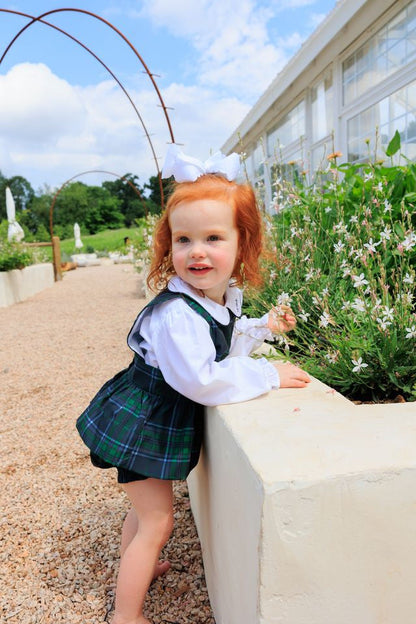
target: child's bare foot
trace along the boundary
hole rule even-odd
[[[159,561],[156,565],[154,570],[153,579],[154,580],[161,575],[165,574],[169,569],[170,569],[171,565],[169,561]]]

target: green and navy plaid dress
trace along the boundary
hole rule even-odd
[[[120,372],[103,386],[77,421],[76,426],[81,437],[91,452],[112,466],[121,467],[148,477],[164,479],[184,479],[198,462],[202,438],[204,406],[186,398],[166,383],[160,370],[148,364],[136,353],[129,367]],[[135,338],[140,342],[140,323],[153,307],[170,299],[180,297],[207,321],[216,352],[216,362],[224,359],[229,352],[235,317],[231,311],[229,325],[219,324],[204,308],[188,295],[165,290],[154,298],[141,312],[133,326]]]

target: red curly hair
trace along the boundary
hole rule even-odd
[[[177,183],[167,203],[166,209],[156,225],[153,240],[153,254],[147,281],[148,286],[154,291],[159,291],[166,287],[171,276],[175,275],[171,253],[172,245],[170,223],[170,215],[179,204],[197,201],[202,198],[225,202],[231,205],[234,211],[236,227],[238,231],[239,252],[232,276],[236,283],[241,286],[246,283],[252,286],[260,285],[262,281],[259,263],[259,259],[263,249],[263,228],[261,216],[253,189],[250,185],[233,182],[229,182],[225,177],[213,174],[205,174],[193,182]]]

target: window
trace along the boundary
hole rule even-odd
[[[314,143],[331,134],[334,128],[333,91],[333,80],[331,71],[328,77],[323,80],[315,87],[311,91],[311,105],[312,123],[311,134],[312,142]]]
[[[253,152],[253,159],[254,175],[255,179],[264,176],[264,165],[265,157],[263,144],[260,140],[256,145],[256,146]]]
[[[343,76],[343,99],[344,105],[348,105],[392,74],[416,59],[416,0],[412,2],[368,41],[344,61],[342,70]]]
[[[269,156],[273,159],[279,159],[280,151],[292,143],[302,138],[305,134],[305,101],[303,100],[283,117],[275,127],[268,133],[267,140],[267,151]]]
[[[416,82],[414,82],[399,90],[358,114],[348,121],[347,129],[348,141],[348,161],[353,162],[365,160],[370,155],[374,156],[375,146],[375,131],[378,127],[379,143],[377,147],[385,148],[397,129],[401,136],[401,153],[414,160],[416,156]],[[378,157],[383,154],[379,152]]]

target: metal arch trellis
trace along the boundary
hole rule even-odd
[[[103,18],[89,11],[83,9],[71,8],[67,8],[55,9],[44,13],[36,17],[14,10],[0,8],[0,12],[10,13],[23,16],[32,20],[20,30],[10,42],[4,51],[0,59],[1,64],[9,50],[21,34],[35,22],[40,22],[66,35],[86,50],[95,58],[100,62],[120,86],[132,105],[142,125],[149,143],[155,162],[159,181],[162,209],[164,206],[164,195],[161,175],[153,145],[146,127],[140,114],[130,96],[120,81],[104,62],[84,44],[76,38],[57,26],[43,19],[45,17],[51,14],[66,11],[71,11],[89,15],[103,22],[115,31],[129,46],[139,59],[151,81],[157,94],[166,119],[169,131],[171,142],[175,143],[173,132],[165,104],[153,76],[141,56],[136,49],[126,37],[113,25]]]

